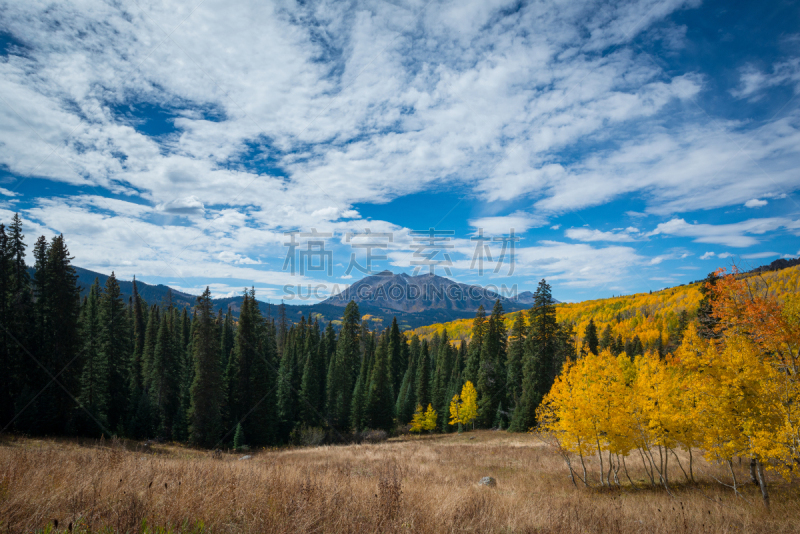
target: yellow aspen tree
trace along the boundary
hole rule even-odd
[[[466,426],[473,424],[478,414],[477,392],[471,381],[467,381],[462,388],[461,394],[460,421]]]
[[[413,432],[421,433],[424,427],[425,419],[422,406],[418,404],[412,419],[410,431]]]
[[[449,425],[457,425],[462,423],[460,412],[461,401],[459,395],[455,394],[452,399],[450,405],[450,418]]]
[[[436,428],[437,422],[437,411],[433,409],[432,404],[429,404],[427,409],[425,413],[422,425],[422,429],[427,430],[431,432]]]

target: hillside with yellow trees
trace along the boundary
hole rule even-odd
[[[612,343],[620,345],[615,352],[620,352],[638,340],[640,348],[626,351],[640,353],[661,347],[662,352],[676,347],[687,324],[695,317],[703,295],[701,289],[704,283],[700,281],[650,293],[643,293],[572,303],[561,303],[556,305],[557,322],[574,325],[575,344],[578,348],[584,343],[589,322],[593,319],[601,348],[612,348]],[[754,274],[741,274],[739,278],[747,278],[763,289],[764,294],[783,302],[787,295],[800,293],[800,266],[793,266],[785,269]],[[406,332],[409,337],[415,334],[422,339],[431,339],[435,333],[441,335],[446,328],[450,340],[470,340],[473,319],[463,319],[446,323],[440,323],[417,328]],[[504,316],[506,331],[510,331],[518,311]]]
[[[669,464],[676,461],[687,482],[694,481],[692,449],[700,449],[706,460],[729,467],[730,478],[723,483],[739,494],[744,481],[736,478],[733,460],[749,459],[751,481],[759,486],[764,503],[769,507],[765,470],[771,470],[790,480],[795,477],[800,454],[800,294],[797,290],[797,267],[760,276],[733,276],[720,271],[703,286],[709,309],[688,325],[674,353],[661,355],[649,350],[645,355],[615,354],[609,349],[585,352],[580,358],[568,359],[536,412],[537,428],[566,461],[572,479],[588,484],[584,468],[586,455],[597,455],[602,486],[618,485],[628,474],[629,463],[641,462],[651,484],[662,486],[670,492]],[[660,320],[654,319],[653,324],[662,324],[676,311],[668,307],[669,299],[665,298]],[[682,464],[675,450],[684,450],[688,455],[688,463]]]

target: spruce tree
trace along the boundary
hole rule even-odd
[[[27,378],[38,372],[35,364],[26,351],[35,351],[36,347],[34,336],[34,308],[30,277],[25,261],[25,252],[26,246],[22,229],[22,222],[18,214],[15,214],[8,229],[8,241],[6,252],[8,273],[7,314],[3,324],[6,328],[3,332],[6,340],[5,345],[8,357],[7,363],[9,372],[6,376],[8,388],[4,390],[5,395],[11,398],[17,406],[16,410],[21,410],[28,402],[22,399],[23,391],[27,392],[25,398],[29,400],[31,396],[38,392],[38,387],[34,393]],[[6,398],[3,410],[7,418],[10,414],[8,401]],[[4,422],[3,429],[8,424]]]
[[[494,426],[498,407],[505,399],[505,391],[506,372],[505,367],[507,343],[507,338],[503,318],[503,309],[498,298],[495,304],[491,315],[485,326],[477,386],[479,398],[479,422],[487,427]]]
[[[520,432],[524,432],[535,425],[535,413],[543,397],[549,390],[554,379],[559,339],[559,329],[549,284],[543,278],[540,282],[534,295],[534,304],[530,312],[530,321],[523,359],[523,381],[521,398],[515,409],[509,430]]]
[[[37,356],[44,369],[33,375],[37,380],[37,386],[50,383],[38,399],[38,430],[45,433],[64,433],[71,428],[73,411],[78,408],[72,395],[68,392],[79,391],[80,367],[72,365],[79,355],[80,347],[78,328],[80,309],[80,291],[77,285],[77,278],[63,234],[53,238],[49,246],[38,246],[37,269],[37,327],[36,337],[39,341]],[[60,385],[51,380],[57,373]]]
[[[368,428],[392,431],[394,424],[394,405],[392,392],[390,360],[390,345],[391,331],[384,331],[379,339],[374,362],[371,372],[366,402],[365,417]]]
[[[430,360],[427,340],[423,340],[420,345],[419,356],[419,362],[417,366],[415,390],[417,404],[426,406],[432,402],[430,392]],[[413,338],[418,340],[416,334]]]
[[[584,347],[589,353],[597,355],[598,354],[599,342],[597,334],[597,330],[593,319],[590,319],[588,324],[585,330],[584,339]]]
[[[614,343],[614,339],[612,330],[610,325],[606,325],[600,338],[598,349],[601,351],[608,349],[612,349]]]
[[[439,342],[439,347],[434,374],[434,378],[432,390],[432,396],[433,408],[437,411],[438,417],[437,425],[445,432],[448,430],[448,423],[450,399],[448,395],[453,362],[453,349],[450,344],[447,331],[444,330]]]
[[[105,411],[110,431],[119,432],[128,418],[129,394],[129,375],[130,333],[127,322],[127,316],[119,285],[113,271],[106,281],[106,285],[98,303],[100,328],[99,335],[99,350],[108,374],[107,380],[108,386],[108,403]]]
[[[0,430],[6,428],[14,418],[14,400],[12,392],[13,383],[16,373],[16,367],[12,359],[13,354],[11,346],[14,342],[8,329],[11,314],[10,307],[10,302],[12,278],[12,255],[9,240],[4,225],[0,223]]]
[[[132,325],[131,323],[133,341],[129,372],[130,376],[129,387],[133,401],[136,402],[143,388],[142,364],[142,360],[144,348],[146,324],[144,321],[144,315],[142,309],[142,300],[139,296],[136,280],[134,275],[132,286],[132,296],[131,300],[132,310]]]
[[[404,349],[406,349],[405,336],[400,335],[398,324],[394,316],[388,333],[389,337],[389,345],[388,347],[392,389],[395,395],[398,394],[404,374],[407,368],[408,363],[406,358],[407,354]]]
[[[300,392],[301,403],[300,405],[302,420],[307,424],[314,426],[321,424],[321,418],[324,411],[323,383],[325,370],[324,361],[325,357],[324,353],[325,349],[324,343],[320,339],[319,323],[315,321],[307,341],[305,348],[306,357],[302,373]]]
[[[169,310],[164,310],[161,316],[154,353],[153,361],[148,380],[148,388],[151,398],[151,404],[154,410],[159,434],[165,438],[171,438],[173,426],[180,404],[180,373],[173,336],[168,323]]]
[[[202,296],[197,299],[197,314],[192,343],[194,370],[194,374],[190,392],[191,404],[189,415],[189,431],[190,441],[197,446],[214,447],[222,433],[220,408],[223,394],[222,383],[219,361],[219,340],[214,322],[210,289],[207,287]]]
[[[106,413],[109,403],[108,397],[111,392],[109,385],[109,372],[106,359],[100,348],[100,339],[101,323],[99,306],[100,280],[96,278],[90,289],[89,294],[83,307],[81,315],[81,332],[83,356],[81,380],[81,387],[79,399],[82,405],[93,417],[85,417],[85,414],[79,414],[79,419],[84,422],[78,430],[82,433],[87,433],[95,436],[104,431],[107,424]],[[101,422],[102,426],[98,428],[93,418]]]
[[[345,308],[340,332],[336,347],[336,351],[329,367],[326,388],[326,407],[330,423],[336,428],[346,430],[350,423],[350,416],[354,387],[359,369],[359,328],[360,318],[358,307],[354,301],[350,301]]]
[[[507,378],[508,398],[511,406],[516,407],[522,394],[523,374],[523,360],[527,328],[524,312],[519,312],[516,317],[510,333],[510,339],[507,358]]]
[[[236,382],[228,387],[232,397],[231,419],[240,422],[251,446],[261,446],[277,442],[277,431],[275,418],[276,404],[274,390],[276,384],[278,368],[278,349],[274,332],[263,320],[255,296],[255,290],[245,291],[236,334],[234,353],[235,363],[228,378]]]
[[[478,373],[480,368],[481,352],[483,345],[483,337],[486,324],[486,317],[484,307],[480,305],[473,321],[471,341],[470,340],[465,372],[465,380],[470,381],[475,385],[478,381]]]

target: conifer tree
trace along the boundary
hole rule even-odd
[[[599,341],[598,350],[602,351],[603,350],[612,348],[614,342],[613,333],[610,325],[606,325],[605,329],[603,331]]]
[[[494,425],[499,406],[503,403],[506,391],[505,389],[506,373],[505,367],[507,338],[502,315],[503,309],[498,298],[495,304],[491,316],[487,322],[483,336],[483,346],[481,350],[481,358],[478,376],[477,389],[479,397],[479,419],[482,425],[489,427]]]
[[[389,358],[391,331],[384,331],[378,341],[374,363],[372,367],[365,411],[365,418],[369,428],[391,431],[394,425],[394,406],[390,373],[391,373]]]
[[[221,436],[221,428],[222,380],[218,358],[219,352],[219,340],[213,318],[211,296],[208,286],[202,296],[197,299],[197,314],[192,343],[193,352],[194,374],[191,390],[191,406],[189,414],[189,429],[190,441],[198,446],[213,447]]]
[[[164,311],[161,315],[152,364],[148,381],[148,388],[151,399],[151,404],[155,413],[158,431],[162,437],[171,438],[173,427],[180,405],[180,371],[173,337],[169,327],[168,316],[168,311]]]
[[[149,312],[146,326],[142,357],[142,372],[143,390],[148,392],[151,388],[152,367],[155,353],[155,349],[160,323],[160,308],[154,304]]]
[[[543,278],[540,282],[534,295],[534,304],[530,312],[529,332],[526,340],[523,365],[523,381],[521,398],[515,409],[509,430],[523,433],[535,425],[536,410],[551,386],[554,378],[559,338],[559,329],[549,284]]]
[[[143,389],[142,360],[144,348],[146,324],[144,320],[144,315],[142,309],[142,300],[139,296],[135,277],[134,275],[132,287],[132,296],[131,300],[132,310],[132,325],[133,347],[130,362],[130,380],[129,389],[131,393],[133,402],[136,402]]]
[[[34,384],[49,384],[39,397],[37,415],[39,431],[46,433],[64,433],[71,426],[73,412],[77,407],[73,398],[68,392],[79,391],[79,367],[71,365],[79,355],[78,325],[80,310],[80,293],[77,284],[77,278],[63,234],[53,238],[48,248],[43,238],[38,242],[36,283],[37,297],[37,320],[38,358],[44,368],[34,375]],[[52,382],[50,378],[63,369],[58,379],[63,388]]]
[[[14,419],[14,400],[12,389],[16,371],[16,367],[12,359],[13,354],[11,345],[14,343],[8,330],[9,320],[11,316],[10,305],[12,278],[12,255],[9,241],[4,225],[0,223],[0,429],[5,428]]]
[[[366,413],[367,398],[369,391],[371,371],[373,366],[375,355],[375,335],[364,328],[363,322],[360,336],[362,349],[361,362],[359,368],[359,373],[355,384],[351,402],[350,423],[351,428],[356,431],[360,430],[367,424]]]
[[[417,404],[426,405],[431,402],[430,387],[430,362],[428,345],[427,340],[423,340],[420,345],[419,355],[419,363],[417,366],[415,389]],[[419,339],[415,336],[417,340]]]
[[[100,332],[101,328],[99,308],[99,296],[100,290],[99,281],[97,277],[90,288],[89,294],[83,307],[81,315],[81,335],[83,343],[83,366],[81,378],[81,388],[79,400],[83,406],[96,419],[102,423],[104,427],[98,428],[94,421],[89,420],[78,430],[92,434],[102,433],[106,424],[106,411],[108,407],[108,396],[110,392],[108,379],[109,373],[106,360],[100,349]],[[79,419],[85,420],[84,414],[79,414]]]
[[[305,347],[306,356],[302,374],[300,393],[302,420],[308,424],[315,426],[321,424],[321,418],[324,411],[324,387],[323,389],[325,367],[324,363],[325,355],[325,346],[320,337],[319,323],[315,321]]]
[[[27,391],[26,398],[36,394],[28,384],[28,376],[38,372],[26,351],[36,349],[34,338],[34,312],[30,278],[25,261],[25,247],[22,223],[19,214],[15,214],[8,229],[8,240],[6,250],[8,289],[6,293],[7,319],[2,323],[7,329],[3,331],[9,372],[6,376],[8,389],[4,389],[6,399],[3,410],[7,417],[13,417],[13,406],[8,405],[8,397],[18,403],[20,409],[28,403],[21,400],[23,391]],[[8,424],[4,422],[3,429]]]
[[[255,290],[245,291],[239,318],[239,324],[236,334],[234,353],[235,363],[228,367],[234,367],[229,374],[229,379],[235,382],[229,386],[232,398],[232,420],[240,422],[251,446],[260,446],[273,443],[277,440],[274,415],[276,408],[274,389],[276,384],[278,355],[275,333],[264,323],[255,298]]]
[[[593,319],[590,319],[588,324],[585,330],[584,339],[584,346],[585,350],[592,354],[596,355],[599,354],[599,343],[596,326]]]
[[[453,362],[453,349],[449,341],[448,335],[446,330],[444,330],[440,339],[432,390],[433,405],[440,418],[438,422],[440,428],[447,432],[448,429],[447,416],[449,401],[449,388]]]
[[[507,361],[507,378],[508,398],[511,406],[516,407],[522,394],[523,374],[523,360],[527,326],[525,320],[525,312],[519,312],[516,317],[510,333]]]
[[[129,375],[128,377],[130,346],[129,342],[130,334],[127,322],[127,316],[119,285],[113,271],[108,278],[103,292],[98,301],[100,326],[99,339],[99,350],[108,374],[108,404],[105,410],[110,431],[120,431],[128,418],[129,394]]]
[[[389,358],[391,383],[393,391],[395,395],[399,392],[404,373],[408,366],[405,342],[405,337],[400,334],[398,325],[395,317],[393,317],[391,326],[388,333],[389,337],[388,354]]]
[[[483,345],[483,338],[486,321],[485,309],[480,305],[473,320],[472,335],[468,349],[468,354],[465,372],[465,379],[477,384],[481,358],[481,352]]]
[[[339,338],[336,344],[336,351],[330,364],[327,378],[326,391],[327,395],[326,407],[330,423],[336,428],[346,430],[350,423],[350,416],[354,387],[359,369],[359,327],[360,319],[358,307],[354,301],[350,301],[346,307],[344,313]]]

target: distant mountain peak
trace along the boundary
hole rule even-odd
[[[404,272],[397,274],[387,270],[360,279],[342,292],[327,299],[323,303],[338,306],[344,306],[352,300],[359,304],[365,304],[379,308],[412,313],[434,309],[467,312],[476,311],[481,304],[489,311],[494,305],[495,301],[499,299],[507,311],[524,308],[533,300],[529,291],[519,295],[502,295],[495,289],[460,283],[433,273],[410,275]]]

